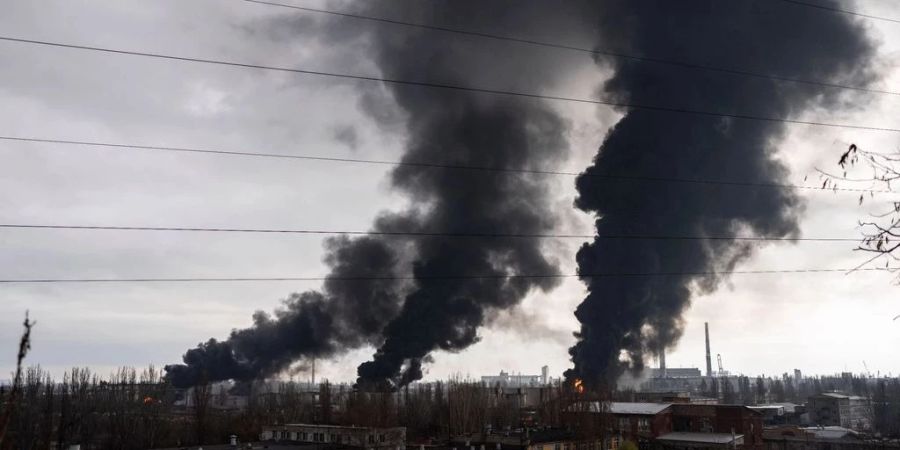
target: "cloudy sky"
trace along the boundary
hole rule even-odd
[[[376,124],[360,107],[363,82],[0,42],[0,135],[385,160],[399,159],[405,138],[402,128]],[[234,157],[2,141],[0,145],[0,223],[365,230],[379,211],[401,208],[407,200],[387,184],[388,166]],[[710,321],[713,349],[732,372],[775,374],[798,368],[809,374],[868,370],[900,373],[896,350],[900,343],[898,287],[890,274],[876,273],[735,276],[717,292],[696,298],[686,316],[685,336],[668,358],[669,366],[703,366],[703,321]],[[1,284],[0,293],[0,375],[10,373],[24,310],[37,320],[29,362],[59,374],[71,366],[89,366],[105,374],[116,366],[176,363],[186,349],[210,337],[225,337],[230,329],[249,326],[253,310],[272,310],[290,293],[318,287],[317,282],[246,282],[230,283]],[[235,0],[83,0],[10,0],[3,3],[0,26],[2,36],[278,66],[377,75],[377,68],[353,43],[337,45],[313,33],[297,33],[313,14]],[[0,278],[267,277],[324,275],[322,236],[201,233],[1,229],[0,234]],[[556,375],[570,366],[567,351],[578,323],[571,314],[585,294],[581,283],[571,278],[550,293],[536,293],[481,332],[482,341],[461,354],[438,353],[425,378],[496,373],[501,370],[534,374],[546,363]],[[838,154],[852,141],[868,149],[898,150],[898,134],[792,125],[779,154],[792,171],[791,183],[816,184],[815,168],[833,168]],[[766,245],[738,270],[850,268],[862,261],[850,242]],[[856,220],[892,196],[880,196],[858,207],[855,195],[802,191],[807,207],[800,227],[805,237],[857,237]],[[576,172],[587,165],[607,130],[621,116],[603,106],[561,103],[553,106],[572,124],[568,137],[571,157],[556,168]],[[805,112],[804,119],[893,127],[900,114],[900,96],[884,95],[855,110]],[[866,20],[867,31],[880,43],[879,65],[884,75],[878,87],[900,91],[900,24]],[[567,81],[546,94],[589,98],[607,75],[586,54],[566,53]],[[575,195],[572,177],[549,177],[563,233],[591,233],[592,218],[570,207]],[[321,376],[345,382],[354,379],[356,365],[372,356],[370,347],[319,364]],[[889,0],[866,0],[847,6],[873,15],[900,18],[900,9]],[[569,239],[550,245],[567,273],[575,272],[574,253],[582,241]],[[323,6],[311,0],[290,0],[302,6]],[[810,8],[808,14],[834,14]]]

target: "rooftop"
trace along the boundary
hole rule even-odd
[[[751,409],[758,411],[775,410],[777,415],[781,415],[785,413],[786,408],[782,405],[756,405],[752,406],[746,406]]]
[[[838,426],[825,426],[823,427],[809,427],[805,428],[805,431],[813,433],[817,439],[841,439],[850,436],[854,437],[858,434],[850,429]]]
[[[290,424],[279,425],[275,425],[269,426],[269,428],[286,427],[307,427],[314,428],[337,429],[353,429],[357,430],[374,429],[382,429],[403,428],[401,427],[387,427],[383,428],[375,427],[348,426],[336,425],[314,424],[299,423],[288,423]]]
[[[609,409],[610,413],[617,414],[648,415],[656,415],[672,405],[669,403],[657,403],[635,402],[611,402],[609,405]]]
[[[771,403],[768,405],[761,405],[764,406],[780,406],[784,408],[785,413],[789,413],[793,414],[800,405],[794,403],[788,402],[777,402],[775,403]]]
[[[729,433],[709,433],[687,432],[673,432],[659,436],[657,439],[661,441],[678,442],[693,442],[719,444],[730,444],[735,440],[744,438],[742,434],[733,435]]]

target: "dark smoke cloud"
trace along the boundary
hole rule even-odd
[[[200,383],[232,379],[241,382],[279,373],[301,358],[325,357],[368,344],[378,344],[384,324],[395,316],[401,300],[398,281],[389,279],[370,281],[349,281],[329,279],[325,282],[322,290],[294,294],[284,301],[284,306],[271,315],[261,311],[254,313],[252,327],[233,331],[226,341],[212,339],[185,353],[182,364],[166,366],[167,377],[175,386],[184,387]],[[336,238],[326,241],[327,255],[325,261],[330,268],[330,277],[391,277],[397,275],[398,251],[391,242],[364,237],[359,239]]]
[[[210,341],[185,354],[185,364],[167,367],[177,385],[229,378],[243,380],[278,373],[300,358],[329,356],[367,344],[378,347],[373,359],[358,368],[361,385],[391,387],[417,380],[434,350],[459,351],[478,341],[478,329],[500,310],[516,306],[531,290],[554,288],[551,279],[505,278],[501,275],[556,273],[558,268],[536,239],[453,239],[425,237],[410,240],[370,238],[330,240],[327,259],[335,276],[413,275],[411,282],[326,282],[322,290],[293,295],[274,316],[258,313],[252,328],[234,331],[226,341]],[[712,65],[752,68],[783,76],[857,83],[867,80],[873,49],[862,28],[844,16],[776,2],[699,0],[513,1],[439,0],[354,2],[353,12],[441,26],[589,46]],[[579,209],[595,214],[600,234],[726,235],[742,232],[768,236],[795,235],[802,202],[790,191],[665,184],[600,182],[592,173],[643,176],[735,179],[762,183],[781,182],[787,170],[774,159],[774,144],[785,131],[781,124],[632,110],[610,131],[592,167],[577,181]],[[568,125],[547,102],[534,99],[405,86],[360,84],[360,107],[387,130],[403,129],[406,140],[404,161],[509,168],[551,168],[566,159]],[[291,33],[312,33],[330,48],[359,47],[387,78],[537,93],[563,93],[585,54],[361,21],[303,19]],[[575,367],[569,374],[596,382],[613,379],[625,369],[641,369],[645,354],[674,343],[681,334],[681,315],[695,289],[712,292],[721,280],[717,277],[651,277],[647,278],[586,278],[590,294],[575,312],[582,324],[579,342],[571,351]],[[377,230],[444,231],[454,233],[545,233],[556,229],[547,179],[405,166],[391,173],[392,186],[411,200],[409,209],[382,215],[372,227]],[[814,105],[837,106],[848,99],[819,88],[622,60],[600,60],[615,72],[600,94],[620,102],[767,116],[794,115]],[[580,273],[728,270],[752,254],[751,244],[725,241],[595,241],[578,251]],[[434,279],[446,275],[471,278]]]
[[[360,385],[387,387],[406,384],[422,377],[423,365],[434,350],[459,351],[478,341],[478,330],[496,310],[512,307],[533,289],[549,290],[557,284],[553,279],[487,278],[436,280],[427,277],[444,274],[475,277],[558,273],[557,264],[542,251],[540,240],[514,239],[450,240],[428,237],[415,242],[413,273],[416,279],[398,316],[385,327],[384,341],[372,359],[358,368]],[[404,161],[510,168],[547,168],[566,158],[568,125],[546,102],[460,91],[388,86],[397,104],[406,114],[407,146]],[[407,31],[401,35],[384,27],[372,30],[372,56],[384,74],[393,78],[541,93],[567,75],[557,68],[573,61],[570,54],[424,31]],[[536,233],[553,231],[557,222],[552,214],[547,179],[538,177],[473,174],[460,171],[403,167],[392,173],[393,186],[414,198],[415,208],[400,215],[408,224],[413,217],[415,229],[457,232]],[[576,6],[545,2],[454,1],[366,2],[365,13],[464,29],[518,34],[532,30],[575,30],[571,22],[579,23]]]
[[[411,240],[372,238],[330,241],[328,252],[332,276],[414,276],[410,283],[327,282],[321,293],[313,291],[291,296],[273,317],[258,311],[252,328],[234,331],[226,341],[211,340],[184,354],[184,364],[166,367],[170,378],[179,386],[224,379],[246,380],[278,373],[300,358],[329,356],[370,343],[379,348],[373,360],[359,367],[360,382],[366,386],[391,387],[417,380],[433,350],[459,351],[477,341],[477,331],[497,310],[514,306],[533,289],[549,290],[557,283],[552,279],[459,278],[434,280],[435,276],[471,277],[557,273],[556,262],[543,253],[540,239],[455,239],[425,237]],[[549,105],[541,101],[460,91],[411,87],[360,85],[360,107],[386,130],[402,129],[406,138],[404,161],[543,170],[566,159],[568,125]],[[587,60],[581,55],[416,29],[340,19],[318,22],[305,19],[287,23],[293,33],[306,35],[337,48],[361,47],[385,76],[390,78],[537,92],[564,81],[568,73],[558,68]],[[546,233],[555,229],[547,178],[404,166],[391,173],[392,186],[411,200],[408,210],[381,214],[373,229],[461,233]],[[561,39],[581,34],[571,23],[580,23],[580,9],[552,2],[400,1],[360,1],[355,12],[466,29],[515,34],[537,29]],[[286,37],[281,28],[267,31],[267,35]]]
[[[764,188],[754,189],[682,184],[606,182],[591,175],[604,174],[734,180],[764,183],[784,183],[788,171],[776,158],[776,144],[785,132],[784,124],[630,110],[607,135],[591,167],[577,179],[577,208],[595,214],[597,234],[700,235],[717,236],[741,233],[775,237],[797,235],[802,203],[793,191]],[[863,84],[871,80],[874,48],[863,27],[850,17],[777,2],[697,0],[674,2],[668,0],[604,1],[599,27],[601,46],[625,52],[727,67],[744,68],[795,78]],[[662,277],[585,278],[589,293],[575,313],[581,324],[578,343],[570,350],[575,367],[567,375],[584,378],[589,383],[612,383],[625,370],[640,371],[645,357],[675,343],[682,333],[682,315],[694,292],[712,292],[722,280],[720,276],[670,276]],[[814,105],[828,108],[845,107],[850,98],[840,91],[772,81],[704,72],[636,61],[601,60],[614,69],[614,76],[603,86],[602,96],[617,101],[729,113],[777,117],[793,116]],[[752,243],[728,241],[610,241],[597,239],[579,249],[577,260],[581,274],[628,272],[686,272],[730,270],[755,251]]]

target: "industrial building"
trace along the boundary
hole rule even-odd
[[[868,402],[864,397],[854,396],[836,392],[830,392],[818,395],[810,396],[807,407],[811,423],[820,426],[837,426],[852,429],[858,431],[865,431],[870,428],[868,408]]]
[[[545,386],[551,383],[551,379],[549,373],[549,367],[545,365],[541,369],[541,375],[535,375],[511,374],[505,371],[501,371],[497,376],[481,376],[481,382],[489,386],[512,387],[530,387]]]
[[[584,405],[578,405],[569,412],[569,419],[576,423],[583,423],[582,414],[597,414],[598,421],[609,420],[605,427],[612,433],[609,448],[616,448],[622,442],[628,440],[636,443],[640,449],[666,448],[677,449],[700,449],[737,448],[763,450],[762,433],[763,429],[762,414],[744,406],[732,405],[709,405],[682,403],[656,403],[612,402],[607,405],[608,419],[603,418],[604,414],[598,414],[603,409],[597,401]]]

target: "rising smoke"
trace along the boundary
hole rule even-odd
[[[284,306],[271,315],[258,310],[253,316],[254,324],[251,328],[233,331],[226,341],[211,340],[185,352],[182,364],[165,366],[167,377],[176,387],[185,387],[207,382],[227,380],[247,381],[276,374],[286,369],[293,363],[304,358],[325,357],[368,344],[378,344],[384,324],[395,316],[401,300],[399,294],[400,284],[395,280],[398,255],[394,243],[366,237],[356,239],[336,238],[326,241],[327,254],[325,261],[330,268],[329,280],[325,281],[322,291],[310,291],[292,295],[284,301]],[[343,277],[369,277],[382,279],[361,281],[349,281],[334,279]]]
[[[478,341],[478,329],[498,310],[515,306],[533,289],[552,290],[552,279],[507,278],[503,275],[557,273],[557,265],[535,239],[451,239],[427,236],[410,240],[369,238],[329,240],[327,260],[333,277],[413,275],[410,283],[327,281],[321,291],[292,295],[274,317],[257,312],[254,327],[233,332],[225,342],[212,340],[187,352],[181,365],[166,367],[177,386],[230,378],[244,380],[278,373],[300,358],[329,356],[366,345],[378,347],[373,359],[358,367],[359,383],[364,386],[393,387],[419,379],[433,350],[459,351]],[[352,4],[351,12],[455,28],[580,45],[587,41],[619,52],[767,72],[783,76],[860,84],[869,80],[873,46],[862,27],[849,17],[780,2],[697,0],[619,0],[589,1],[371,0]],[[775,158],[775,144],[784,132],[783,124],[633,109],[609,132],[592,166],[577,181],[577,207],[596,216],[598,234],[728,235],[739,233],[776,237],[796,235],[803,202],[791,191],[766,188],[753,189],[692,184],[610,182],[593,174],[733,180],[779,184],[788,172]],[[466,91],[385,84],[376,88],[360,84],[363,109],[376,121],[397,122],[390,110],[399,109],[406,138],[403,161],[516,169],[548,169],[566,159],[568,124],[547,101]],[[386,78],[537,93],[557,90],[569,83],[583,54],[413,28],[338,19],[317,30],[331,34],[329,42],[363,41],[366,53]],[[581,324],[578,343],[570,351],[575,367],[567,374],[592,384],[615,380],[624,370],[641,370],[645,356],[674,343],[681,336],[681,315],[695,292],[712,292],[722,279],[715,276],[671,276],[647,278],[586,277],[589,295],[575,312]],[[392,186],[411,200],[408,210],[382,214],[372,229],[460,233],[549,233],[556,228],[547,179],[534,176],[403,166],[391,173]],[[619,102],[774,117],[794,116],[812,106],[836,106],[847,100],[840,91],[629,60],[599,58],[597,62],[615,73],[602,88],[602,97]],[[598,239],[582,247],[577,256],[580,273],[639,272],[700,272],[730,269],[753,254],[752,244],[730,241],[622,241]],[[389,101],[372,101],[385,91]]]
[[[385,327],[384,340],[372,359],[358,368],[359,384],[379,387],[403,385],[422,377],[422,367],[434,350],[459,351],[477,342],[479,328],[492,311],[512,307],[533,289],[550,290],[557,282],[548,278],[501,278],[505,275],[558,273],[557,264],[543,253],[540,239],[490,239],[451,241],[444,238],[417,239],[412,271],[417,280],[406,296],[400,314]],[[423,161],[514,169],[547,168],[566,158],[568,124],[544,101],[463,91],[390,87],[397,105],[406,113],[408,142],[403,160],[414,162]],[[373,30],[373,56],[384,74],[395,78],[540,93],[565,79],[567,73],[557,69],[573,56],[569,54],[419,30],[398,36],[396,31],[382,27]],[[415,207],[402,216],[415,218],[417,229],[485,233],[547,233],[555,228],[546,178],[517,175],[477,174],[448,170],[401,167],[393,173],[393,185],[415,199]],[[366,2],[366,15],[395,17],[467,30],[483,30],[511,34],[532,30],[572,30],[571,21],[578,23],[578,4],[507,1]],[[427,277],[437,274],[451,274],[472,279],[434,280]]]
[[[780,123],[632,110],[608,133],[592,165],[578,178],[576,207],[596,215],[596,233],[689,236],[726,236],[740,233],[774,237],[796,236],[803,202],[790,189],[727,187],[701,184],[608,182],[593,175],[607,174],[716,180],[738,180],[759,183],[786,183],[787,169],[776,159],[777,145],[786,128]],[[628,53],[766,72],[774,75],[860,85],[870,81],[873,47],[863,27],[851,17],[781,2],[757,1],[728,2],[702,1],[637,0],[604,2],[599,28],[602,46]],[[694,293],[714,291],[723,277],[686,275],[658,277],[584,277],[589,293],[575,313],[581,324],[578,342],[570,351],[575,367],[567,374],[593,384],[613,383],[625,370],[641,371],[645,357],[675,343],[682,333],[682,315]],[[840,107],[849,99],[839,90],[686,69],[632,60],[602,59],[598,62],[612,67],[615,75],[603,85],[602,96],[621,102],[770,117],[794,116],[813,106]],[[705,241],[621,241],[597,239],[581,248],[576,257],[581,274],[627,272],[701,272],[730,270],[753,253],[754,244],[729,240]]]
[[[551,278],[502,278],[513,274],[550,274],[558,272],[556,262],[543,253],[541,239],[421,237],[408,241],[370,237],[361,240],[332,240],[328,250],[333,276],[414,276],[410,283],[327,282],[322,291],[293,295],[274,317],[258,312],[253,327],[233,332],[227,341],[212,340],[184,354],[184,364],[166,367],[170,378],[179,386],[224,379],[244,380],[278,373],[300,358],[330,355],[371,343],[378,348],[373,360],[359,366],[360,385],[377,388],[392,388],[422,378],[423,364],[434,350],[459,351],[478,341],[477,330],[497,310],[514,306],[533,289],[551,290],[558,282]],[[544,101],[448,89],[421,88],[386,84],[382,86],[362,85],[362,108],[376,121],[394,125],[396,115],[386,110],[400,109],[406,138],[403,161],[513,169],[547,169],[566,159],[568,124]],[[539,93],[566,80],[569,74],[559,68],[584,59],[583,55],[429,31],[341,19],[317,29],[332,36],[331,43],[353,39],[367,43],[366,51],[385,77],[399,79]],[[548,182],[544,176],[402,166],[392,172],[391,185],[411,200],[408,210],[381,214],[373,229],[460,233],[549,233],[555,228]],[[578,32],[573,23],[582,23],[577,2],[570,6],[547,2],[454,0],[426,1],[358,1],[356,13],[475,30],[514,34],[537,29],[561,39]],[[386,88],[388,101],[373,100]]]

